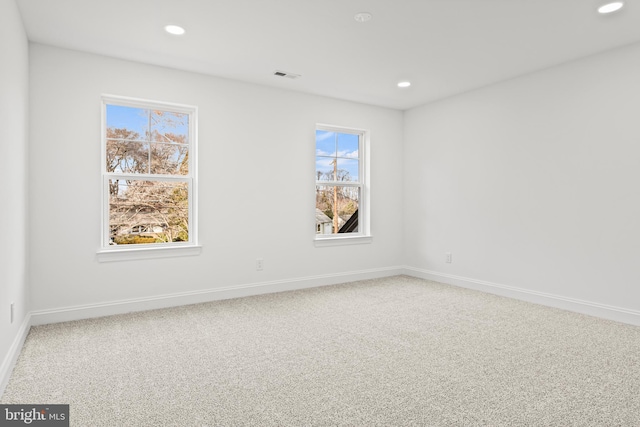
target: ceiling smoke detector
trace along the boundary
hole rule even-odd
[[[301,77],[301,75],[283,71],[277,70],[273,73],[276,76],[281,77],[285,77],[291,79],[296,79],[300,77]]]

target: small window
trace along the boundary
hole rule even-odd
[[[103,99],[102,171],[103,179],[103,232],[102,247],[106,249],[192,246],[196,244],[195,203],[195,169],[196,165],[195,152],[196,107],[106,96]]]
[[[365,158],[367,131],[322,125],[318,125],[316,129],[316,148],[315,152],[316,166],[315,176],[316,186],[316,239],[339,238],[368,235],[368,209],[365,203],[368,191],[366,177]]]

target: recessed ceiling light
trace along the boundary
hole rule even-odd
[[[603,5],[598,8],[598,12],[602,14],[606,14],[611,13],[617,11],[623,7],[625,2],[621,1],[612,1],[614,2],[610,2]]]
[[[412,85],[411,84],[409,81],[403,81],[401,82],[400,82],[396,85],[400,88],[406,88]]]
[[[355,15],[354,18],[357,22],[363,23],[368,21],[372,19],[372,15],[370,13],[366,12],[360,12]]]
[[[173,35],[182,35],[185,33],[185,29],[182,27],[175,25],[166,25],[164,28],[166,32],[167,32]]]

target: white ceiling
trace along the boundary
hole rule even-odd
[[[627,0],[625,8],[609,16],[596,13],[597,0],[216,0],[17,0],[30,41],[266,85],[398,109],[405,109],[615,47],[640,41],[640,6],[637,0]],[[179,37],[167,35],[162,28],[170,22],[186,27],[187,33]],[[273,76],[275,69],[303,75],[297,80]],[[374,18],[366,23],[355,22],[354,14],[368,11]],[[396,85],[399,80],[411,80],[412,87],[399,90]]]

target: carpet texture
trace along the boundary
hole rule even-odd
[[[35,327],[31,329],[1,403],[70,403],[71,426],[538,426],[640,426],[640,328],[414,278],[401,276],[332,286]]]

